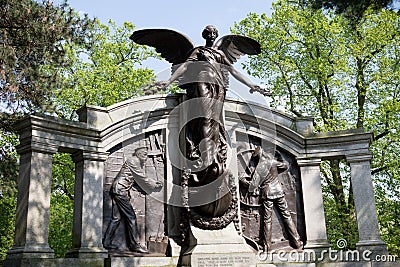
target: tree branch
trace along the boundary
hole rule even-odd
[[[375,168],[371,170],[371,175],[373,175],[386,170],[390,167],[387,166],[383,166],[381,167]]]
[[[385,131],[375,136],[374,139],[376,141],[384,137],[390,133],[390,132],[387,128]]]

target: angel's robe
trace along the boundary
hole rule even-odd
[[[196,182],[192,181],[192,186],[196,186],[205,185],[215,181],[221,175],[225,172],[227,155],[227,144],[226,133],[222,117],[222,113],[226,92],[223,68],[224,59],[223,52],[210,47],[201,46],[193,49],[186,62],[187,66],[187,70],[180,82],[180,87],[186,89],[188,101],[192,101],[190,104],[190,112],[194,112],[193,119],[188,122],[186,126],[187,156],[191,161],[199,163],[191,167],[192,172],[197,176]],[[230,194],[226,194],[228,196],[202,208],[207,214],[218,215],[223,214],[230,204]]]

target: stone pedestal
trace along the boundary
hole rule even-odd
[[[191,247],[181,255],[181,266],[202,267],[214,266],[255,267],[256,265],[256,257],[255,253],[246,243],[243,237],[238,234],[232,222],[226,228],[219,230],[202,230],[191,225],[191,232],[190,241]]]

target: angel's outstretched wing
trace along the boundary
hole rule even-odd
[[[256,55],[261,52],[261,48],[259,43],[255,40],[251,38],[245,36],[239,35],[226,35],[219,39],[217,43],[213,46],[216,48],[223,51],[228,59],[232,64],[236,62],[241,56],[246,54],[249,55]]]
[[[227,35],[220,38],[214,46],[214,48],[223,51],[225,55],[231,64],[235,63],[241,56],[246,54],[249,55],[256,55],[261,52],[261,48],[259,43],[255,40],[251,38],[245,36],[239,35]],[[222,69],[223,73],[225,86],[228,87],[229,85],[229,73],[227,69]]]
[[[173,30],[167,29],[142,29],[134,32],[129,38],[138,44],[150,46],[156,48],[156,51],[160,53],[163,58],[174,65],[182,63],[186,60],[190,51],[194,48],[194,44],[189,38],[182,34]]]

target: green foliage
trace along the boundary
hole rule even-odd
[[[8,250],[12,247],[14,239],[15,223],[15,217],[17,185],[16,183],[18,174],[17,170],[18,162],[18,158],[15,149],[15,145],[18,143],[15,135],[4,131],[0,130],[0,211],[0,262],[5,259],[7,250]]]
[[[387,244],[388,250],[391,255],[395,255],[400,256],[400,244],[399,240],[400,234],[400,227],[399,229],[400,221],[400,205],[399,201],[394,200],[379,196],[377,203],[377,209],[379,217],[379,221],[381,232],[382,238]]]
[[[355,210],[352,196],[350,178],[350,170],[344,161],[333,160],[321,162],[321,171],[323,191],[324,208],[326,219],[328,238],[333,247],[336,247],[338,240],[343,239],[347,241],[347,245],[346,249],[355,249],[355,245],[358,240],[357,224]]]
[[[73,223],[74,191],[74,187],[75,165],[70,154],[64,153],[59,153],[53,156],[52,184],[52,188],[49,233],[49,244],[55,253],[55,257],[60,258],[65,257],[65,255],[72,247],[72,227]]]
[[[274,94],[274,105],[284,104],[287,110],[297,116],[312,116],[316,118],[315,130],[320,131],[332,131],[359,128],[374,132],[375,140],[372,145],[374,156],[372,164],[375,186],[383,192],[377,199],[378,205],[385,205],[389,208],[384,214],[380,211],[380,218],[382,233],[393,231],[390,221],[397,214],[396,209],[400,202],[399,144],[400,94],[400,55],[399,51],[400,35],[400,17],[395,11],[371,6],[363,10],[361,19],[352,20],[347,16],[332,11],[312,8],[303,1],[278,0],[273,5],[273,12],[270,19],[264,14],[250,14],[234,27],[232,31],[252,37],[261,43],[262,53],[251,58],[245,67],[250,74],[264,80],[271,87]],[[349,177],[339,161],[332,160],[327,162],[323,172],[323,182],[326,203],[335,204],[327,212],[329,225],[328,231],[332,237],[346,236],[348,229],[346,222],[352,222],[354,208]],[[389,248],[399,247],[400,239],[383,234]],[[340,218],[343,227],[334,227]],[[350,234],[348,242],[353,242]]]
[[[72,236],[73,214],[73,206],[74,202],[66,195],[59,192],[54,192],[51,197],[51,210],[50,214],[49,235],[49,243],[50,247],[54,250],[56,258],[60,258],[65,257],[65,255],[72,247]]]
[[[327,233],[329,241],[333,249],[339,249],[337,246],[337,241],[342,239],[346,240],[347,244],[346,249],[352,250],[356,249],[356,244],[358,241],[357,223],[356,218],[354,212],[350,216],[346,213],[339,211],[334,199],[324,195],[324,208],[326,219],[327,229]],[[344,227],[347,231],[342,231]]]
[[[362,18],[365,12],[370,8],[377,10],[384,8],[390,7],[397,0],[354,0],[350,1],[346,0],[306,0],[305,2],[309,3],[315,8],[321,8],[334,9],[337,13],[345,15],[351,18]]]
[[[49,245],[54,251],[55,257],[60,258],[65,257],[65,255],[72,247],[72,227],[73,223],[74,191],[75,163],[72,160],[71,155],[66,153],[59,153],[53,156],[52,183],[51,208],[50,214],[49,235]]]
[[[62,194],[67,196],[71,200],[73,200],[74,186],[75,168],[75,164],[72,160],[71,155],[66,153],[59,153],[54,155],[53,159],[52,182],[52,190],[53,194]]]
[[[0,262],[5,259],[6,253],[12,246],[14,242],[15,220],[16,197],[0,197],[0,209],[1,210],[0,215]]]
[[[16,194],[16,183],[18,174],[17,171],[17,167],[18,159],[15,147],[18,143],[18,140],[16,135],[12,133],[4,131],[0,128],[0,196],[10,197],[14,197]]]
[[[71,67],[64,70],[64,84],[57,92],[55,99],[56,106],[55,110],[60,117],[73,118],[76,110],[86,105],[95,105],[105,107],[116,103],[142,94],[141,88],[145,85],[155,80],[155,76],[152,70],[139,68],[140,64],[146,59],[151,56],[155,56],[154,52],[146,47],[135,44],[129,38],[134,29],[134,24],[126,22],[119,28],[114,22],[110,21],[107,26],[96,22],[94,29],[87,38],[86,42],[88,46],[77,45],[69,47],[66,54],[70,61],[75,62]]]
[[[7,105],[8,115],[2,114],[3,123],[17,114],[35,111],[44,111],[54,88],[59,88],[61,80],[60,71],[69,65],[65,53],[65,47],[73,43],[84,44],[86,34],[92,23],[87,17],[81,18],[65,3],[59,6],[55,6],[52,1],[44,0],[40,2],[29,0],[0,0],[0,89],[0,98],[3,105]],[[46,65],[55,66],[52,72],[47,72]]]
[[[264,15],[250,14],[246,19],[236,25],[236,30],[240,33],[245,34],[259,40],[262,46],[262,53],[254,58],[245,66],[251,74],[264,80],[271,85],[276,102],[282,102],[281,98],[287,105],[287,109],[296,115],[317,115],[318,123],[318,130],[327,131],[343,128],[343,122],[347,116],[338,112],[345,85],[340,74],[344,71],[346,64],[344,57],[345,49],[340,39],[331,38],[341,32],[337,18],[325,15],[322,11],[314,11],[310,9],[302,8],[296,5],[279,1],[274,5],[275,11],[270,19]]]

